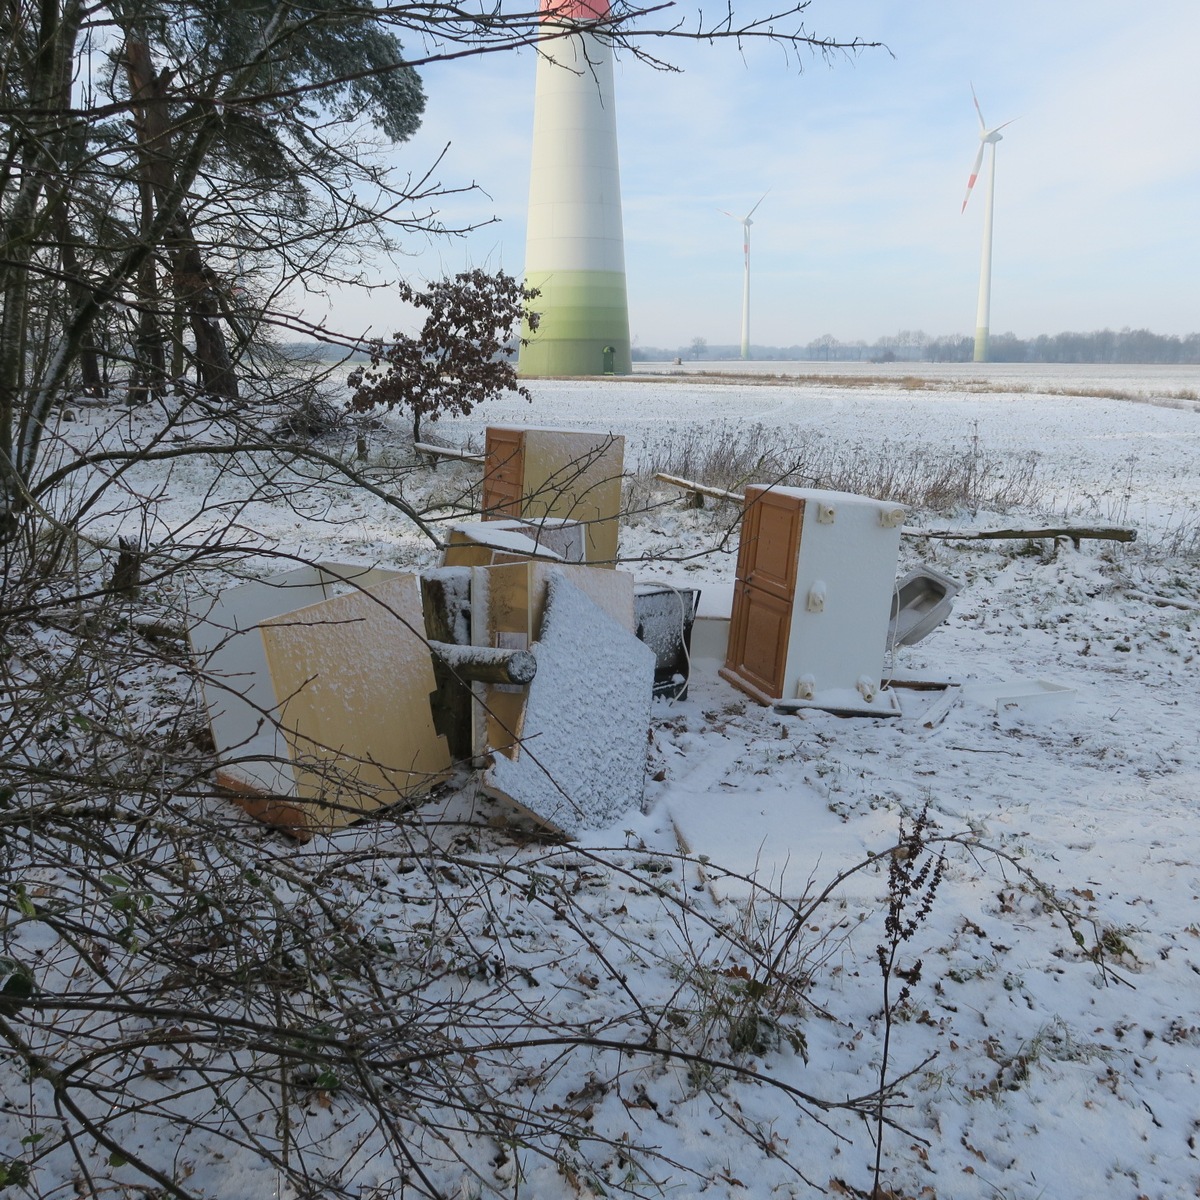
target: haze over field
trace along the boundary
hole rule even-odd
[[[657,72],[625,55],[617,65],[617,95],[631,320],[635,344],[685,345],[699,335],[714,344],[737,343],[741,297],[741,231],[720,209],[744,213],[769,188],[755,221],[752,338],[761,345],[803,344],[826,332],[846,341],[921,327],[930,334],[973,333],[983,205],[958,211],[978,141],[971,82],[990,125],[1016,118],[999,147],[991,331],[1029,335],[1127,326],[1186,334],[1198,324],[1196,195],[1200,192],[1200,148],[1190,124],[1200,105],[1200,79],[1190,58],[1200,36],[1200,8],[1185,0],[1138,6],[1112,0],[1008,3],[1002,11],[942,3],[903,8],[873,0],[813,5],[808,25],[817,35],[883,41],[888,48],[789,62],[777,48],[651,43],[650,50],[682,65],[684,74]],[[445,148],[436,177],[448,185],[476,181],[482,191],[449,198],[439,208],[450,226],[499,218],[463,240],[407,244],[398,272],[431,278],[475,264],[522,271],[535,60],[526,53],[445,64],[424,72],[429,103],[420,134],[391,158],[419,173]],[[385,332],[392,317],[382,297],[344,294],[332,306],[339,328]]]

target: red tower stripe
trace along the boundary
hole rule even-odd
[[[565,19],[579,21],[590,21],[604,18],[609,15],[609,0],[541,0],[542,19]]]

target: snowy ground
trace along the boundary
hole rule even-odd
[[[787,365],[791,373],[826,372],[820,381],[699,380],[665,366],[669,380],[536,383],[534,402],[497,400],[470,418],[431,427],[450,442],[477,441],[487,422],[600,428],[627,435],[627,460],[644,470],[663,439],[689,427],[760,422],[784,440],[811,436],[862,453],[973,446],[1016,458],[1036,453],[1043,500],[1038,512],[914,514],[913,524],[960,528],[1060,519],[1134,524],[1138,543],[904,542],[902,566],[925,560],[964,582],[951,619],[920,645],[897,652],[895,672],[979,682],[1045,679],[1070,690],[1069,698],[1040,712],[1006,711],[966,698],[938,722],[776,715],[736,693],[701,663],[687,702],[655,702],[646,809],[561,851],[520,843],[482,826],[473,852],[579,876],[574,898],[593,923],[586,948],[550,914],[519,910],[521,928],[501,938],[509,966],[537,971],[546,1022],[583,1010],[599,1029],[628,1021],[625,975],[687,1035],[727,1018],[740,980],[774,947],[807,982],[803,1006],[764,1013],[763,1033],[732,1049],[748,1071],[836,1101],[877,1087],[885,1022],[877,947],[884,939],[889,848],[923,806],[949,841],[943,883],[901,955],[912,993],[895,1011],[888,1077],[910,1075],[882,1156],[888,1196],[953,1200],[1086,1196],[1162,1200],[1200,1193],[1200,843],[1195,811],[1200,775],[1196,680],[1200,647],[1200,575],[1195,498],[1200,481],[1200,369]],[[657,1149],[644,1174],[610,1157],[579,1177],[532,1160],[516,1168],[501,1155],[485,1183],[530,1198],[590,1193],[632,1178],[644,1195],[764,1197],[869,1191],[875,1146],[862,1120],[834,1112],[822,1123],[750,1073],[702,1082],[681,1069],[601,1055],[567,1064],[531,1053],[512,1065],[513,1089],[533,1106],[576,1106],[593,1129]],[[258,504],[242,523],[276,550],[413,567],[435,559],[419,535],[374,501],[352,498],[323,524],[287,507]],[[712,584],[732,578],[731,553],[695,557],[718,539],[731,513],[689,510],[666,488],[626,527],[621,548],[637,575]],[[752,912],[703,888],[733,856],[744,871],[759,819],[776,856],[784,844],[790,894],[816,895],[849,865],[865,862],[792,927],[787,912],[760,900]],[[144,474],[134,486],[160,495],[150,533],[184,525],[213,481],[212,468],[196,462]],[[336,1112],[314,1114],[313,1143],[341,1181],[384,1185]],[[343,877],[364,926],[405,928],[412,896]],[[451,496],[479,469],[449,464],[407,482],[412,497]],[[711,841],[680,855],[671,814],[692,805]],[[496,820],[498,807],[467,789],[429,809]],[[384,826],[340,834],[343,847],[362,851],[388,836]],[[400,455],[398,423],[372,435],[376,458]],[[674,901],[688,898],[711,925],[689,924]],[[589,952],[622,964],[620,977],[596,965]],[[852,387],[844,378],[871,371],[878,382]],[[328,846],[286,852],[327,860]],[[219,1196],[221,1172],[197,1174]],[[516,921],[517,900],[492,896]],[[482,933],[464,913],[464,937]],[[677,964],[710,964],[706,977]]]

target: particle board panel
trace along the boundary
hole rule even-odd
[[[447,775],[451,764],[447,742],[435,730],[428,696],[436,689],[432,661],[423,636],[424,621],[417,577],[401,574],[368,590],[340,596],[264,621],[260,627],[280,724],[290,752],[298,802],[310,828],[326,830],[342,826],[379,807],[424,795]]]
[[[500,557],[540,558],[556,562],[563,561],[563,557],[551,546],[541,541],[537,528],[515,519],[463,523],[451,529],[443,556],[442,566],[479,566],[492,565]]]
[[[270,797],[290,796],[296,789],[286,741],[273,718],[276,703],[259,628],[261,622],[359,586],[366,586],[396,576],[392,570],[325,561],[228,588],[216,596],[204,595],[191,600],[192,621],[189,631],[190,644],[202,676],[205,701],[213,739],[221,764],[215,777],[218,785],[232,792]]]

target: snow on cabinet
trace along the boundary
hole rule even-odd
[[[596,565],[614,565],[617,554],[624,437],[592,431],[491,426],[486,429],[485,464],[482,491],[482,508],[485,519],[519,517],[531,522],[544,517],[564,518],[584,523],[586,530],[586,561]]]
[[[720,675],[761,703],[867,713],[896,712],[890,693],[880,690],[905,508],[901,506],[847,493],[753,485],[746,489],[727,656]]]

